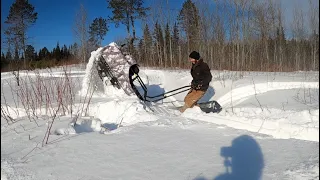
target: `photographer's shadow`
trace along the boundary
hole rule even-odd
[[[226,172],[214,178],[214,180],[257,180],[261,179],[262,174],[264,166],[263,154],[262,153],[259,145],[252,137],[247,135],[244,135],[237,138],[232,141],[232,146],[228,147],[222,147],[220,153],[221,156],[225,158],[224,163],[225,169],[226,167]]]

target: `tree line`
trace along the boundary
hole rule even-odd
[[[263,1],[251,0],[185,0],[181,7],[170,7],[169,0],[151,0],[146,3],[142,0],[106,0],[107,4],[106,8],[112,12],[111,16],[95,18],[89,26],[86,8],[82,4],[77,13],[73,30],[77,40],[76,47],[57,47],[51,52],[41,49],[38,53],[34,53],[34,48],[26,43],[28,39],[26,35],[27,29],[35,23],[38,15],[26,0],[16,0],[11,7],[7,18],[6,41],[10,46],[7,53],[19,54],[24,63],[24,67],[29,67],[25,62],[46,61],[65,62],[71,59],[78,63],[86,63],[89,58],[90,52],[103,45],[102,41],[109,30],[109,25],[113,24],[117,27],[124,26],[127,32],[126,38],[114,40],[120,44],[127,43],[129,52],[133,55],[140,65],[148,67],[173,68],[188,68],[190,64],[188,60],[189,53],[194,50],[199,51],[202,57],[209,65],[211,69],[222,70],[255,71],[282,71],[319,70],[319,7],[315,6],[313,0],[305,1],[309,7],[306,14],[297,4],[292,13],[293,22],[288,22],[285,18],[281,1],[267,0]],[[138,38],[136,24],[137,20],[142,23],[142,36]],[[1,63],[8,62],[7,55],[2,54]],[[20,11],[21,7],[28,10]],[[21,17],[21,12],[26,13]],[[25,17],[24,21],[19,19]]]
[[[260,2],[252,0],[218,0],[212,3],[212,1],[200,0],[193,1],[186,0],[183,4],[181,9],[176,10],[177,13],[170,17],[170,7],[168,7],[168,1],[160,1],[156,6],[160,10],[151,12],[154,18],[150,18],[146,22],[143,31],[143,35],[137,44],[136,49],[135,56],[143,65],[148,66],[170,68],[189,68],[188,56],[190,52],[194,50],[199,51],[203,59],[208,62],[211,69],[222,70],[253,71],[286,71],[309,70],[319,70],[319,7],[314,6],[312,1],[304,1],[309,4],[308,14],[304,12],[296,5],[293,12],[293,21],[289,24],[290,28],[285,31],[285,22],[281,6],[280,1],[264,1]],[[150,24],[154,26],[151,29]]]
[[[4,43],[7,49],[6,53],[2,52],[1,55],[1,71],[8,71],[24,69],[45,68],[60,65],[79,63],[79,59],[82,59],[83,53],[83,44],[80,40],[80,45],[76,42],[68,46],[66,45],[60,46],[58,41],[57,44],[51,51],[44,47],[37,52],[31,44],[28,44],[29,37],[27,35],[28,28],[34,25],[38,17],[38,13],[34,11],[34,6],[26,0],[16,0],[11,6],[5,24],[4,37]],[[108,30],[106,19],[99,17],[93,20],[89,27],[84,29],[88,34],[88,39],[84,40],[88,42],[85,45],[91,48],[85,48],[91,51],[100,46],[102,41]],[[80,28],[82,28],[80,24]]]
[[[22,53],[20,56],[17,48],[14,52],[14,54],[13,55],[9,49],[5,54],[2,51],[1,56],[1,66],[2,70],[9,70],[9,69],[13,70],[17,65],[23,67],[24,67],[24,62],[26,58],[27,60],[27,66],[32,69],[37,68],[44,68],[51,67],[57,65],[58,65],[71,59],[75,59],[76,56],[78,51],[78,44],[76,43],[67,47],[66,45],[60,46],[58,42],[55,48],[54,48],[50,51],[46,48],[48,47],[41,48],[38,53],[32,45],[27,45],[26,48],[25,55]]]

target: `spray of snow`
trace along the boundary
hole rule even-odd
[[[135,61],[130,55],[126,55],[121,52],[120,47],[115,43],[113,42],[108,45],[103,47],[98,48],[96,51],[91,52],[91,56],[88,63],[86,67],[85,74],[82,85],[82,88],[80,92],[81,95],[85,95],[89,94],[93,91],[98,94],[104,96],[109,96],[121,97],[127,95],[131,95],[133,91],[132,90],[129,81],[129,69],[131,65],[135,64]],[[102,81],[99,76],[95,64],[101,56],[104,59],[110,67],[113,74],[118,80],[121,86],[122,92],[112,86],[108,78],[106,76]]]

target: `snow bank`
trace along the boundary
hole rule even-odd
[[[211,88],[204,99],[207,101],[212,100],[216,100],[222,105],[223,109],[219,114],[206,114],[196,107],[186,110],[181,116],[190,119],[194,119],[227,126],[237,129],[242,129],[254,132],[270,135],[275,138],[287,139],[291,138],[315,141],[319,141],[319,88],[319,82],[298,81],[306,78],[304,73],[301,78],[295,72],[293,81],[292,82],[290,74],[285,74],[289,77],[281,76],[279,79],[278,76],[273,77],[269,74],[265,74],[265,80],[261,74],[256,81],[255,74],[247,75],[247,77],[242,79],[236,80],[232,83],[227,81],[225,82],[218,82],[214,80],[210,83]],[[165,77],[163,81],[166,90],[170,90],[178,86],[182,86],[191,81],[190,72],[174,72],[147,70],[148,75],[163,73]],[[262,105],[262,108],[258,105],[244,106],[243,102],[247,101],[247,103],[257,102],[257,98]],[[186,93],[175,96],[181,102],[186,94]],[[284,109],[282,108],[283,98],[287,101],[291,99],[290,104],[283,105]],[[295,96],[293,92],[285,93],[283,92],[298,88]],[[300,102],[295,98],[306,98],[308,102]],[[271,94],[267,94],[267,92],[275,92]],[[272,79],[272,81],[267,81],[267,79]],[[313,73],[309,76],[313,77]]]
[[[225,107],[227,106],[231,106],[231,102],[233,106],[234,106],[244,101],[249,97],[256,94],[261,94],[270,91],[286,89],[290,89],[303,88],[307,89],[310,88],[318,88],[319,90],[319,82],[267,82],[265,83],[261,83],[249,85],[247,85],[237,88],[233,89],[223,96],[217,99],[221,106]]]
[[[281,76],[279,80],[277,76],[272,78],[272,74],[265,74],[265,80],[261,74],[256,78],[255,74],[247,75],[241,79],[220,81],[221,80],[213,80],[210,84],[210,92],[205,95],[205,100],[216,100],[222,105],[223,109],[219,114],[207,114],[203,112],[198,108],[189,109],[180,116],[177,110],[172,110],[175,106],[182,105],[183,99],[187,92],[176,95],[163,101],[159,102],[161,107],[157,113],[151,112],[149,108],[142,104],[135,95],[128,95],[125,91],[117,89],[108,84],[106,85],[100,80],[94,67],[94,63],[101,54],[106,59],[119,75],[119,81],[121,81],[124,89],[129,90],[126,73],[130,63],[134,61],[129,56],[124,58],[115,44],[112,43],[108,46],[104,47],[92,52],[84,77],[81,91],[82,95],[88,93],[90,89],[96,88],[89,109],[87,114],[95,119],[80,125],[84,127],[88,127],[90,131],[96,131],[91,125],[100,121],[100,126],[106,123],[127,126],[138,123],[170,119],[172,115],[184,119],[185,121],[194,120],[203,121],[223,125],[237,129],[243,129],[254,132],[270,135],[275,138],[293,138],[319,142],[319,82],[313,82],[314,74],[310,80],[305,73]],[[155,95],[187,85],[191,82],[191,77],[189,71],[148,70],[141,68],[139,74],[145,75],[144,81],[147,82],[148,95]],[[22,109],[9,108],[8,113],[9,111],[13,118],[17,118],[25,115]],[[77,71],[72,71],[69,73],[81,76],[81,72]],[[305,98],[309,102],[299,102],[299,98]],[[40,75],[52,77],[55,75],[43,73]],[[11,74],[5,72],[5,78],[11,77]],[[58,77],[62,73],[54,72]],[[283,105],[284,100],[287,104]]]
[[[314,97],[319,97],[318,92],[319,86],[319,82],[297,82],[285,81],[279,82],[275,81],[262,83],[260,79],[255,85],[252,80],[255,76],[246,78],[234,82],[235,87],[231,87],[232,84],[228,82],[227,87],[214,81],[210,83],[214,88],[206,100],[216,100],[222,105],[223,109],[219,114],[207,114],[203,112],[197,107],[187,110],[181,115],[186,121],[191,120],[198,120],[223,125],[237,129],[242,129],[263,134],[269,135],[275,138],[284,139],[292,138],[319,142],[319,114],[318,101],[296,108],[301,104],[294,99],[286,109],[279,109],[279,105],[275,106],[275,104],[281,104],[280,99],[292,99],[293,93],[275,93],[278,91],[288,91],[294,89],[315,89],[314,93]],[[174,113],[178,110],[173,110],[169,113],[165,111],[180,103],[184,96],[187,92],[174,96],[179,99],[171,98],[166,99],[161,106],[165,112],[151,113],[149,109],[139,102],[135,96],[129,97],[115,97],[111,100],[103,102],[92,102],[89,115],[101,120],[101,124],[106,123],[111,123],[120,124],[127,126],[142,122],[151,121],[155,121],[161,119],[169,119],[170,113],[176,116],[180,113]],[[141,70],[147,75],[149,95],[154,95],[159,94],[161,90],[168,91],[185,85],[190,79],[188,72],[184,72],[156,70]],[[243,101],[257,101],[256,98],[262,103],[262,107],[257,106],[253,107],[242,106]],[[272,94],[267,94],[272,91],[276,92]],[[112,86],[109,90],[115,90]],[[262,97],[265,93],[267,97]],[[254,96],[259,94],[259,97]],[[265,99],[269,101],[262,101]],[[161,117],[158,115],[162,113]],[[286,95],[286,97],[281,96]]]

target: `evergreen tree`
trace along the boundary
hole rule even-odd
[[[164,43],[163,34],[161,26],[158,22],[155,23],[154,34],[155,44],[157,48],[158,60],[160,66],[163,66],[164,55],[163,50],[164,52]]]
[[[62,51],[63,51],[62,55],[63,53],[63,58],[69,59],[67,58],[69,58],[69,54],[68,49],[66,45],[64,45]]]
[[[12,59],[12,55],[9,49],[6,54],[5,58],[7,61],[11,61]]]
[[[41,50],[40,48],[37,58],[37,60],[42,60],[43,58],[42,48]]]
[[[139,58],[138,58],[140,62],[136,62],[138,63],[143,62],[141,63],[145,63],[145,55],[144,48],[145,50],[143,39],[140,39],[138,45]]]
[[[54,58],[58,61],[62,60],[61,59],[61,53],[59,45],[59,43],[57,43],[57,45],[53,52]]]
[[[152,50],[153,46],[152,48],[152,37],[150,33],[150,31],[148,26],[147,24],[144,28],[143,34],[144,50],[144,54],[146,59],[147,67],[149,64],[150,59],[151,61]]]
[[[9,37],[13,38],[13,41],[18,41],[18,44],[21,44],[24,54],[26,54],[26,45],[27,37],[26,33],[28,28],[36,22],[38,13],[34,12],[34,7],[27,1],[29,0],[15,0],[15,2],[11,5],[10,9],[9,14],[5,23],[9,25],[6,31],[8,33]],[[15,47],[19,52],[19,47]],[[26,63],[24,60],[24,64],[26,67]]]
[[[194,3],[190,0],[186,0],[183,4],[183,5],[182,9],[181,9],[178,17],[179,23],[186,34],[187,37],[188,49],[189,47],[188,51],[194,50],[198,50],[199,49],[200,35],[200,18],[198,10]]]
[[[6,58],[3,52],[1,54],[1,61],[6,61]]]
[[[79,47],[77,43],[73,43],[75,44],[71,45],[70,53],[74,56],[72,57],[76,57],[77,56],[79,51]]]
[[[50,53],[46,47],[45,47],[41,49],[40,48],[38,55],[39,53],[38,58],[39,60],[50,59],[49,53],[50,55]]]
[[[4,53],[2,51],[1,56],[1,69],[8,64],[8,62],[5,57]]]
[[[31,45],[27,45],[25,56],[26,59],[29,60],[35,60],[35,55],[34,57],[35,50],[33,46]]]
[[[132,52],[134,43],[135,38],[136,40],[135,24],[135,20],[140,19],[146,17],[146,13],[149,8],[147,8],[143,7],[143,0],[107,0],[109,10],[110,9],[112,9],[113,16],[108,18],[115,23],[116,27],[118,27],[120,23],[126,26],[127,34],[128,32],[129,46],[129,51]],[[131,28],[132,30],[132,36],[131,33]]]
[[[89,28],[90,39],[95,45],[100,46],[101,46],[102,41],[108,30],[107,21],[108,20],[101,18],[103,17],[98,17],[100,18],[95,18]]]
[[[178,54],[179,52],[179,30],[177,25],[175,22],[173,29],[172,45],[173,55],[173,59],[175,59],[177,61],[179,56]],[[176,61],[175,65],[179,65],[178,64]]]
[[[42,50],[42,52],[43,58],[47,60],[51,58],[51,54],[47,48],[45,46]]]
[[[167,22],[165,29],[165,42],[166,52],[165,56],[166,54],[166,59],[169,60],[170,60],[170,52],[171,54],[170,49],[171,36],[170,31],[169,25]]]
[[[8,61],[7,61],[5,56],[4,55],[2,51],[1,56],[1,69],[8,65]]]

